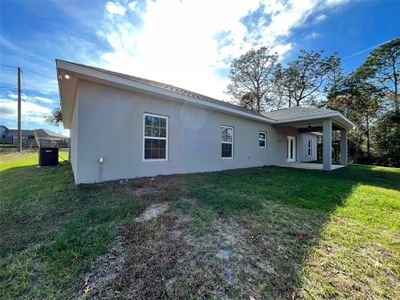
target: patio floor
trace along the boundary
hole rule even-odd
[[[276,165],[279,167],[296,168],[300,169],[319,170],[323,170],[323,164],[321,163],[288,163],[284,164]],[[344,165],[332,165],[332,169],[330,170],[333,170],[345,167]]]

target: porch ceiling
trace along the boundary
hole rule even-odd
[[[279,125],[277,126],[285,126],[292,127],[300,130],[298,131],[301,132],[322,132],[323,130],[323,120],[311,120],[309,121],[295,122]],[[339,123],[334,120],[332,120],[332,130],[342,130],[346,128]]]

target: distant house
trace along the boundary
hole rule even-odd
[[[26,129],[22,129],[22,143],[25,145],[36,145],[35,137],[35,133],[37,134],[38,138],[41,143],[50,144],[60,142],[68,142],[69,138],[63,135],[47,129],[32,129],[34,130]],[[10,129],[3,125],[0,125],[0,137],[3,144],[17,144],[18,140],[18,129]]]
[[[5,139],[7,135],[8,129],[6,126],[2,125],[0,125],[0,139]]]
[[[52,131],[47,129],[34,129],[36,130],[32,130],[37,133],[39,139],[42,140],[50,140],[55,141],[68,139],[67,137],[63,135]]]
[[[322,135],[323,146],[322,156],[323,164],[316,164],[316,168],[329,171],[338,166],[332,166],[332,139],[333,131],[340,131],[340,164],[344,167],[347,163],[347,131],[355,125],[339,112],[330,110],[311,107],[295,107],[262,113],[247,110],[241,107],[171,85],[85,65],[58,60],[56,64],[64,127],[71,130],[71,163],[76,183],[88,183],[109,180],[166,174],[202,172],[271,165],[280,165],[291,166],[317,160],[317,136]]]
[[[23,141],[27,141],[31,140],[34,141],[34,132],[35,131],[31,130],[22,129],[21,132]],[[8,129],[8,133],[6,137],[7,138],[11,139],[16,142],[18,138],[18,130],[16,129]]]

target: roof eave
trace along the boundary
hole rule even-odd
[[[60,103],[61,111],[63,118],[62,117],[63,126],[64,128],[69,129],[70,127],[70,120],[66,121],[67,117],[69,119],[65,111],[63,103],[64,103],[63,99],[64,97],[61,88],[61,81],[59,69],[58,63],[59,65],[59,60],[55,59],[56,65],[56,70],[58,87]]]
[[[338,112],[329,113],[310,116],[287,119],[279,121],[270,117],[253,114],[238,110],[233,108],[199,99],[186,95],[184,95],[157,87],[142,83],[105,72],[99,70],[95,70],[83,65],[80,65],[62,60],[56,59],[56,63],[60,96],[61,106],[64,119],[63,123],[65,128],[70,128],[73,111],[65,109],[65,100],[63,95],[62,82],[62,76],[60,76],[62,72],[71,72],[70,76],[74,76],[78,79],[94,79],[100,82],[107,83],[111,83],[116,86],[126,88],[145,93],[153,94],[176,101],[187,102],[199,106],[206,107],[210,109],[224,112],[230,114],[264,122],[268,124],[277,125],[282,125],[303,121],[305,122],[318,119],[338,117],[342,125],[348,129],[354,128],[356,126],[351,121]]]
[[[60,99],[60,104],[63,117],[63,125],[65,129],[70,129],[72,121],[72,116],[73,114],[76,97],[78,78],[79,78],[78,74],[72,74],[72,71],[64,68],[64,61],[56,59],[56,69],[57,77]],[[63,76],[67,73],[72,78],[67,79]]]
[[[71,63],[61,60],[56,60],[58,72],[60,69],[78,74],[79,78],[84,77],[94,78],[102,81],[114,83],[118,85],[127,87],[141,92],[154,94],[174,100],[184,101],[196,105],[201,106],[231,114],[242,116],[247,118],[265,122],[269,124],[273,124],[277,121],[268,117],[253,114],[237,110],[236,109],[213,103],[177,93],[172,91],[165,90],[157,87],[151,86],[135,81],[120,77],[110,74]],[[63,98],[61,95],[60,79],[59,78],[60,98],[63,103]]]
[[[338,117],[341,121],[341,125],[345,127],[347,129],[353,129],[356,125],[347,118],[340,113],[338,112],[330,112],[328,113],[311,116],[303,117],[291,118],[277,121],[277,125],[282,125],[304,121],[305,122],[313,120],[317,120],[329,118],[333,118]]]

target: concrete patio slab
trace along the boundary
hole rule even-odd
[[[321,163],[286,163],[288,164],[283,164],[275,165],[279,167],[294,168],[302,169],[315,170],[323,170],[323,164]],[[332,165],[331,170],[333,170],[345,167],[345,165]]]

